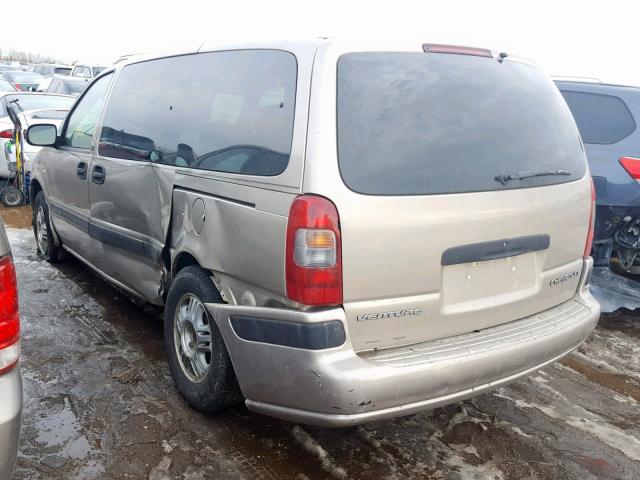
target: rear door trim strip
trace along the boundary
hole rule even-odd
[[[91,237],[99,241],[127,251],[137,255],[157,262],[162,252],[151,243],[125,235],[110,228],[97,224],[93,221],[84,218],[75,212],[57,203],[49,202],[50,209],[56,214],[81,230],[88,233]]]

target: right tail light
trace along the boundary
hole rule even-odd
[[[595,186],[592,178],[591,181],[591,205],[589,217],[589,227],[584,252],[584,257],[590,256],[593,244],[595,231],[595,217],[596,215],[595,208],[596,197]]]
[[[10,254],[0,258],[0,375],[7,372],[17,364],[19,357],[19,312],[17,283],[14,264]]]

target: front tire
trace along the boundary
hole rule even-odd
[[[33,227],[36,240],[37,253],[40,257],[49,262],[54,263],[58,261],[62,258],[62,249],[55,243],[52,231],[48,205],[42,191],[36,194],[33,206]]]
[[[220,412],[240,402],[242,398],[229,355],[221,335],[214,320],[204,306],[205,303],[222,303],[222,298],[214,286],[209,275],[198,266],[188,266],[179,272],[171,285],[165,306],[164,319],[164,339],[170,370],[178,391],[192,407],[203,412]]]

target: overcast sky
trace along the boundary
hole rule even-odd
[[[133,0],[54,0],[13,3],[10,15],[4,15],[0,31],[0,49],[5,51],[11,48],[58,57],[68,62],[79,59],[108,64],[123,54],[196,46],[206,40],[270,38],[280,39],[323,36],[340,38],[383,37],[416,38],[429,43],[443,42],[478,46],[525,56],[538,62],[550,73],[598,77],[604,80],[640,85],[640,69],[637,52],[640,45],[640,2],[616,0],[501,1],[497,0],[460,1],[356,0],[224,0],[173,0],[169,2]]]

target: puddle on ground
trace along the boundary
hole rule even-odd
[[[69,458],[82,459],[86,458],[91,448],[86,437],[81,434],[82,428],[73,410],[70,398],[64,394],[43,399],[40,403],[42,408],[41,416],[34,424],[38,432],[35,441],[44,446],[61,447],[58,451],[61,456]]]
[[[5,225],[6,227],[27,229],[31,228],[32,212],[31,207],[27,205],[13,208],[8,208],[0,205],[0,217]]]

